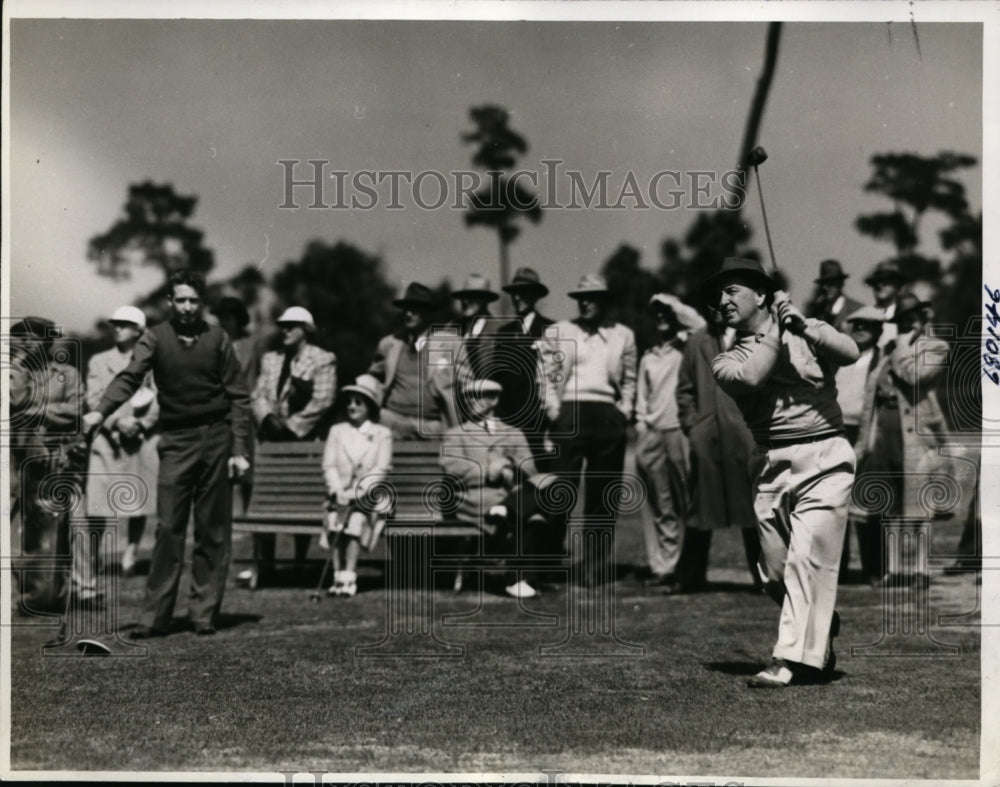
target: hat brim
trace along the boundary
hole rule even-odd
[[[845,273],[846,274],[839,274],[820,277],[813,280],[817,284],[826,282],[839,281],[843,281],[847,279],[850,275]]]
[[[918,312],[925,308],[926,304],[919,304],[917,305],[898,312],[884,322],[894,324],[898,323],[903,316]]]
[[[893,282],[901,284],[904,280],[901,274],[891,273],[881,273],[870,275],[864,279],[864,283],[870,286],[876,283],[885,281],[888,282]]]
[[[348,394],[354,393],[363,396],[370,405],[377,410],[380,406],[370,391],[355,385],[347,385],[342,388],[340,393],[341,397],[345,397]]]
[[[751,282],[753,286],[760,286],[770,292],[775,292],[778,288],[776,282],[764,273],[748,268],[740,268],[717,272],[702,283],[701,290],[703,298],[711,295],[721,289],[725,282],[731,279],[737,281],[741,280]]]
[[[502,287],[503,291],[509,294],[513,294],[519,292],[527,292],[529,291],[538,293],[540,298],[549,294],[549,288],[542,283],[523,282],[521,283],[513,283]]]
[[[492,302],[499,299],[499,294],[492,291],[484,290],[460,290],[452,292],[452,298],[480,298]]]
[[[391,304],[400,309],[407,309],[411,308],[424,309],[432,309],[432,303],[423,300],[402,298],[393,300]]]
[[[568,292],[567,295],[572,298],[577,299],[584,297],[590,297],[599,296],[606,297],[611,293],[606,289],[597,289],[593,290],[576,290]]]

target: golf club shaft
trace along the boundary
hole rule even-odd
[[[767,241],[769,250],[771,265],[771,272],[772,277],[777,271],[777,267],[765,205],[761,185],[758,166],[754,165],[755,176],[765,231]]]

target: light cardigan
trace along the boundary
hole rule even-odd
[[[607,323],[592,334],[574,321],[558,321],[547,331],[540,344],[543,367],[548,383],[545,387],[545,408],[550,418],[560,411],[562,401],[601,401],[613,404],[630,420],[632,416],[636,397],[637,359],[635,336],[631,329],[618,323]],[[599,349],[600,353],[587,353],[588,348],[592,351]]]
[[[765,329],[774,327],[769,323],[761,333],[740,335],[732,348],[716,356],[712,364],[713,375],[722,389],[736,401],[756,441],[762,444],[775,440],[790,440],[836,434],[843,429],[842,413],[838,404],[834,376],[836,367],[854,363],[859,356],[857,346],[851,338],[821,320],[806,319],[806,337],[784,330],[776,337]]]

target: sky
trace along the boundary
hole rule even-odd
[[[399,209],[390,209],[386,182],[373,209],[311,209],[308,189],[294,191],[299,209],[286,209],[283,160],[328,160],[325,171],[438,171],[470,170],[472,149],[461,140],[471,106],[497,103],[511,112],[511,126],[531,144],[519,165],[540,175],[539,191],[547,195],[544,160],[559,160],[589,183],[606,170],[612,204],[631,173],[644,190],[657,171],[678,171],[685,186],[696,171],[722,173],[733,167],[763,56],[766,24],[753,22],[113,20],[13,19],[10,28],[10,313],[47,315],[72,331],[88,331],[96,320],[161,283],[159,270],[140,267],[129,283],[102,279],[86,258],[87,241],[120,217],[129,184],[149,179],[200,199],[193,220],[216,255],[215,277],[223,278],[251,262],[268,275],[300,255],[309,240],[347,241],[384,259],[393,284],[449,278],[456,286],[471,272],[499,279],[495,232],[465,226],[461,209],[422,209],[404,183]],[[893,151],[929,155],[948,149],[982,157],[983,35],[980,24],[917,23],[919,47],[907,23],[789,23],[783,29],[778,64],[759,139],[770,157],[760,171],[778,264],[790,276],[792,298],[805,299],[821,259],[838,258],[848,273],[847,293],[868,301],[862,278],[892,247],[859,235],[852,224],[859,213],[889,208],[889,202],[863,192],[873,153]],[[690,187],[682,208],[667,210],[625,199],[625,209],[549,209],[539,224],[526,226],[511,248],[512,267],[533,266],[553,291],[541,309],[557,319],[573,314],[566,293],[584,273],[593,272],[624,242],[640,250],[644,267],[657,268],[664,237],[680,237],[695,217]],[[745,214],[761,254],[767,251],[756,191],[752,185]],[[981,209],[982,171],[978,166],[962,175],[974,210]],[[924,225],[922,251],[939,255],[933,220]],[[436,200],[438,180],[426,176],[423,204]],[[328,204],[337,199],[332,177],[323,192]],[[568,180],[561,178],[562,204],[569,202]],[[299,180],[311,175],[305,163],[294,171]],[[661,203],[673,180],[661,180]]]

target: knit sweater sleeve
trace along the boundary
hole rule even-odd
[[[112,414],[134,394],[143,383],[151,369],[156,346],[156,334],[151,330],[146,330],[138,340],[133,350],[132,360],[126,368],[117,374],[108,386],[96,408],[105,418]]]

